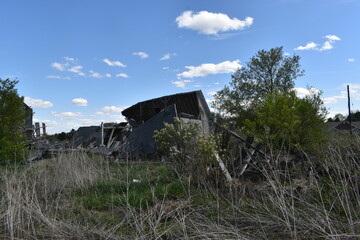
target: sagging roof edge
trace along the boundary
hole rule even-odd
[[[209,107],[203,94],[201,90],[196,90],[198,91],[193,91],[180,93],[168,95],[165,95],[160,97],[149,99],[144,101],[138,102],[129,107],[125,109],[121,112],[123,116],[127,117],[128,119],[129,115],[128,113],[133,109],[140,105],[144,104],[151,101],[159,101],[164,98],[168,98],[176,96],[187,95],[195,94],[197,98],[198,102],[198,106],[200,109],[200,105],[201,105],[206,115],[211,116],[211,112]]]

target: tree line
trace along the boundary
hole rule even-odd
[[[24,103],[24,98],[19,95],[15,86],[19,82],[16,80],[11,80],[8,78],[4,80],[0,78],[0,163],[5,163],[9,161],[18,160],[23,159],[25,143],[26,138],[24,133],[25,129],[25,119],[28,114],[32,114],[26,110]]]

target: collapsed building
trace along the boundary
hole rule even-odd
[[[176,117],[186,122],[192,122],[198,124],[205,135],[208,135],[210,131],[209,121],[210,117],[210,110],[203,95],[202,91],[194,91],[190,92],[175,94],[152,99],[140,102],[122,111],[122,113],[126,118],[132,129],[119,152],[129,153],[131,157],[151,154],[156,152],[156,145],[153,136],[155,130],[160,130],[164,127],[164,123],[173,123],[175,117]]]
[[[155,131],[163,129],[166,123],[174,123],[176,117],[186,123],[194,123],[198,125],[202,134],[208,136],[211,131],[210,127],[211,113],[203,94],[202,91],[192,91],[159,97],[136,103],[122,111],[123,116],[126,118],[127,122],[115,123],[103,123],[99,126],[94,126],[80,127],[73,136],[71,145],[73,150],[82,149],[107,156],[112,155],[119,159],[137,159],[146,156],[150,156],[157,153],[157,148],[154,136]],[[235,132],[222,126],[217,124],[218,132],[222,131],[228,139],[232,136],[234,144],[237,144],[237,156],[232,165],[232,172],[236,172],[235,177],[241,176],[251,166],[250,162],[256,161],[254,156],[260,156],[261,159],[268,162],[266,155],[260,150],[252,145],[250,141],[244,139]],[[214,149],[214,154],[221,170],[224,174],[228,182],[232,182],[232,177],[224,161],[220,157],[218,153]],[[50,147],[36,151],[28,160],[29,163],[44,156],[48,152],[57,153]]]
[[[202,91],[194,91],[190,92],[174,94],[139,102],[121,112],[128,122],[118,123],[104,123],[99,126],[80,127],[74,136],[73,141],[74,146],[78,148],[106,148],[108,153],[115,153],[121,158],[132,158],[156,153],[156,146],[154,138],[154,132],[163,128],[165,123],[173,123],[175,117],[187,122],[192,122],[198,124],[202,132],[207,136],[210,131],[209,121],[211,113],[203,94]]]

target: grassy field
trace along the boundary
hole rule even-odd
[[[221,174],[215,175],[201,183],[193,181],[192,177],[186,174],[179,176],[170,163],[151,162],[124,162],[120,163],[81,153],[64,154],[53,159],[39,161],[27,166],[2,168],[0,187],[0,238],[5,239],[360,239],[360,169],[359,138],[351,141],[343,140],[330,144],[322,149],[317,157],[309,157],[308,162],[289,165],[286,169],[264,166],[258,168],[259,180],[255,182],[248,179],[237,180],[231,185],[224,185]]]

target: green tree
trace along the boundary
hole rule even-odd
[[[303,98],[297,97],[294,88],[296,79],[304,74],[300,64],[300,57],[295,55],[291,56],[285,56],[282,47],[278,47],[268,50],[270,51],[262,50],[258,51],[243,68],[238,69],[232,76],[232,80],[229,85],[215,94],[215,100],[214,107],[220,111],[228,120],[232,120],[236,124],[237,128],[242,128],[242,132],[246,133],[248,137],[255,136],[256,141],[264,143],[276,150],[294,150],[299,147],[302,148],[311,149],[324,140],[324,135],[323,126],[327,112],[320,97],[321,93],[310,90],[311,94]]]
[[[25,139],[23,133],[24,129],[25,119],[26,113],[24,109],[23,97],[20,97],[15,86],[19,81],[7,79],[3,80],[0,77],[0,163],[8,162],[6,161],[11,160],[21,159],[19,154],[24,147],[23,143]]]
[[[237,70],[232,76],[232,81],[230,82],[230,86],[226,86],[221,90],[215,94],[214,107],[231,118],[236,119],[238,125],[242,123],[244,119],[252,117],[252,110],[256,108],[269,94],[272,94],[278,91],[283,92],[290,92],[294,87],[294,80],[298,77],[302,76],[304,72],[301,68],[299,61],[300,61],[300,57],[295,55],[293,56],[285,56],[282,47],[277,47],[269,50],[270,51],[261,50],[256,53],[245,66]]]
[[[279,91],[268,95],[264,100],[254,111],[255,118],[252,120],[246,119],[244,130],[248,135],[254,136],[260,142],[264,143],[273,150],[277,151],[284,150],[292,152],[297,151],[299,148],[308,151],[315,151],[319,144],[325,140],[324,129],[324,124],[327,112],[320,97],[321,94],[313,91],[304,98],[297,97],[294,91],[288,93]]]

